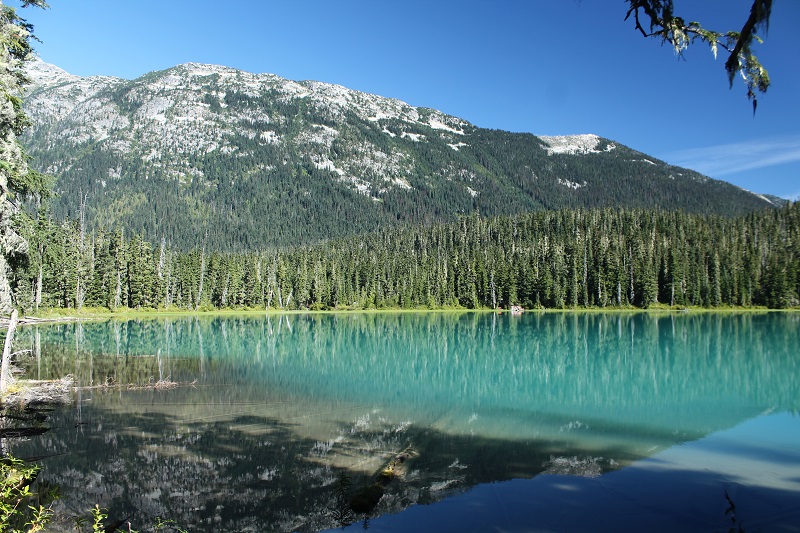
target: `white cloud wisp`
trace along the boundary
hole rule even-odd
[[[800,161],[800,136],[792,137],[769,138],[737,143],[682,150],[664,154],[663,158],[672,164],[692,169],[712,177],[719,177],[733,174],[744,171]]]

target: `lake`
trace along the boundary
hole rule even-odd
[[[138,383],[139,389],[108,386],[77,391],[74,403],[49,414],[49,433],[8,444],[17,456],[40,459],[42,480],[60,486],[59,517],[77,515],[99,503],[114,518],[128,518],[137,530],[147,530],[162,516],[190,531],[318,531],[330,528],[383,531],[725,531],[734,526],[749,531],[800,531],[800,313],[524,313],[350,313],[184,317],[58,324],[20,328],[15,348],[32,350],[22,361],[27,377],[46,379],[71,374],[84,387]],[[349,516],[349,503],[356,499],[369,513]],[[162,379],[181,386],[167,390],[150,386]],[[393,476],[380,473],[394,467]]]

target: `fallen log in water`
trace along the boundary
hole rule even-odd
[[[17,438],[37,436],[46,432],[50,429],[46,427],[23,427],[19,428],[0,428],[0,438]]]
[[[96,390],[137,390],[167,390],[179,387],[196,386],[197,380],[189,382],[177,382],[167,379],[155,380],[151,379],[151,381],[145,384],[129,383],[117,383],[110,380],[97,385],[74,387],[75,391]]]
[[[16,380],[14,386],[14,390],[2,398],[2,404],[7,405],[58,405],[70,403],[71,397],[71,393],[74,381],[72,375],[68,375],[58,380],[49,380],[45,381],[33,380]]]
[[[392,480],[403,477],[407,472],[409,460],[418,457],[419,454],[413,450],[412,446],[409,446],[394,456],[375,476],[375,480],[372,484],[361,489],[351,498],[350,507],[354,512],[358,513],[369,514],[377,505],[384,493],[386,487]]]
[[[51,317],[47,318],[26,316],[18,319],[17,324],[19,325],[42,324],[56,323],[71,322],[75,322],[81,320],[87,320],[81,318],[68,316],[60,317]],[[6,317],[0,317],[0,329],[9,327],[10,322],[10,318]]]

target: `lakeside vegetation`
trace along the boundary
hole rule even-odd
[[[305,246],[242,253],[211,251],[203,247],[183,252],[165,241],[155,245],[139,235],[126,236],[122,230],[88,232],[75,222],[55,224],[45,215],[39,217],[26,236],[31,248],[26,262],[17,265],[14,289],[17,303],[25,313],[48,309],[95,313],[126,311],[312,310],[419,309],[492,309],[520,305],[528,309],[689,308],[791,308],[800,306],[800,206],[794,202],[781,209],[770,209],[735,218],[652,210],[575,209],[490,218],[473,215],[450,224],[385,229],[363,235]]]

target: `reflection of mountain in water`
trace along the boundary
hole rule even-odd
[[[484,482],[537,475],[542,472],[596,475],[670,446],[730,426],[770,408],[798,409],[797,363],[793,352],[799,319],[793,315],[646,315],[544,314],[515,317],[480,314],[349,314],[270,317],[190,318],[60,325],[23,330],[19,343],[28,343],[40,355],[29,360],[28,373],[45,377],[73,373],[81,383],[142,382],[161,377],[182,381],[199,380],[195,387],[162,392],[83,393],[76,407],[54,415],[54,429],[44,438],[19,448],[25,455],[66,454],[46,460],[45,476],[63,487],[64,504],[80,511],[98,501],[121,514],[135,507],[141,524],[153,516],[169,516],[193,530],[224,527],[230,530],[313,530],[332,525],[333,485],[340,471],[347,471],[360,487],[390,456],[410,444],[419,452],[405,479],[390,484],[377,512],[396,510]]]

